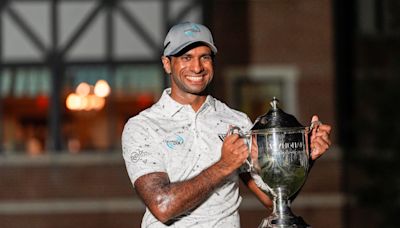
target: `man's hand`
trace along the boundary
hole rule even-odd
[[[323,153],[327,151],[331,144],[330,135],[331,130],[331,126],[330,125],[322,124],[313,124],[314,126],[311,133],[311,141],[310,145],[311,151],[311,156],[312,160],[315,160],[320,157]],[[320,123],[319,120],[318,116],[314,115],[311,122],[314,123]]]
[[[248,147],[246,144],[244,139],[239,136],[239,134],[228,134],[223,143],[221,153],[221,158],[218,162],[219,166],[224,169],[224,171],[230,174],[240,167],[246,160],[249,154]]]

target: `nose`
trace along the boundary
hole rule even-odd
[[[200,58],[197,58],[193,59],[193,60],[191,64],[191,68],[192,72],[197,73],[201,73],[204,69],[203,63],[202,63]]]

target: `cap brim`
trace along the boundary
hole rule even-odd
[[[204,44],[210,48],[214,55],[215,54],[217,53],[217,48],[212,44],[208,42],[204,41],[189,41],[171,51],[167,53],[164,50],[164,56],[170,56],[178,54],[181,51],[188,46],[195,43],[200,43]]]

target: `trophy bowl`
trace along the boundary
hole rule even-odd
[[[258,228],[272,227],[274,228],[297,227],[311,227],[300,217],[293,214],[290,208],[290,198],[297,194],[305,182],[309,169],[309,160],[310,158],[308,144],[310,128],[302,126],[293,116],[284,112],[277,107],[278,101],[275,97],[271,102],[272,109],[267,113],[257,119],[249,134],[251,142],[249,142],[250,147],[249,159],[250,171],[258,186],[266,193],[270,196],[273,201],[273,211],[270,216],[264,219]]]

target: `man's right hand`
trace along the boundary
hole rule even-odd
[[[247,158],[249,153],[248,151],[248,147],[246,144],[244,139],[239,136],[239,135],[234,133],[234,134],[227,135],[223,143],[221,151],[221,157],[219,161],[217,163],[228,175],[233,172],[241,166],[245,162]]]

